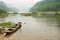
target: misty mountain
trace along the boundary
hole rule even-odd
[[[37,2],[30,10],[30,12],[54,12],[58,11],[59,13],[60,9],[60,0],[44,0],[40,2]]]
[[[10,5],[10,6],[6,4],[2,1],[0,1],[0,10],[4,10],[9,12],[13,12],[18,11],[18,9],[13,7]]]

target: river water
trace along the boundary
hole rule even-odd
[[[51,20],[50,18],[50,21],[48,17],[48,19],[46,18],[36,18],[29,16],[30,17],[21,16],[18,14],[14,16],[11,16],[7,17],[6,16],[5,21],[9,21],[17,23],[17,22],[21,21],[22,23],[22,27],[20,32],[20,28],[18,31],[11,35],[6,37],[3,36],[5,35],[0,34],[0,40],[60,40],[60,27],[57,27],[60,25],[58,20],[57,22],[55,18],[55,20]]]

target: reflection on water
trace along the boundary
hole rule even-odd
[[[10,16],[6,18],[5,17],[5,21],[9,21],[14,22],[22,21],[22,28],[20,32],[20,29],[15,33],[9,37],[5,37],[2,35],[0,35],[0,40],[60,40],[60,27],[58,27],[56,26],[60,24],[60,21],[56,19],[54,20],[55,19],[43,18],[38,18],[28,17],[20,16],[19,14],[14,16]]]

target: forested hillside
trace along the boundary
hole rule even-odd
[[[37,2],[30,10],[30,12],[54,12],[58,11],[59,13],[60,9],[60,0],[44,0],[40,2]]]

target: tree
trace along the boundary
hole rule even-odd
[[[0,10],[0,13],[8,13],[6,11],[2,10]]]

